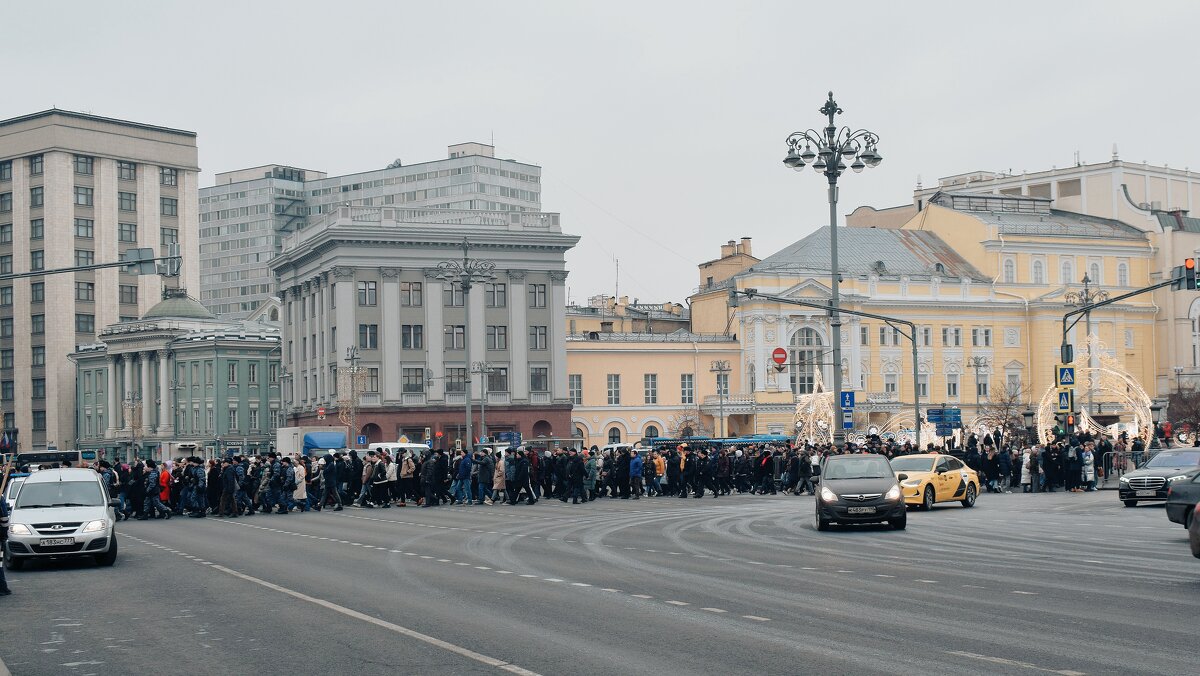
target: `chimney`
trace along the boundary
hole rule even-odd
[[[740,246],[739,253],[747,256],[751,256],[751,237],[742,237],[740,241]]]
[[[736,245],[734,240],[729,240],[726,244],[721,246],[721,258],[726,258],[731,256],[736,253]]]

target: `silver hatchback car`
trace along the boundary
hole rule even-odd
[[[110,566],[115,563],[118,549],[114,528],[116,500],[110,500],[98,474],[90,469],[47,469],[33,473],[24,481],[9,517],[8,540],[4,555],[7,568],[19,571],[28,560],[91,556],[100,565]]]

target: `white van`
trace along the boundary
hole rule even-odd
[[[116,500],[109,498],[99,474],[90,469],[61,468],[39,471],[29,476],[22,485],[9,518],[9,536],[4,555],[7,568],[19,571],[28,560],[90,556],[100,565],[111,566],[115,563],[118,549],[114,530]]]

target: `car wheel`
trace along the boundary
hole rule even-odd
[[[894,530],[906,530],[906,524],[907,518],[905,514],[899,518],[889,520],[890,527]]]
[[[828,519],[824,519],[818,512],[815,517],[815,524],[818,531],[824,532],[829,530],[831,523]]]
[[[7,570],[19,571],[23,569],[26,562],[21,558],[14,557],[5,550],[4,559],[4,563]]]
[[[1125,507],[1134,507],[1138,504],[1138,500],[1124,500],[1123,503]]]
[[[977,496],[977,487],[973,484],[968,484],[965,496],[961,503],[964,508],[971,508],[975,504]]]
[[[924,490],[922,504],[922,508],[926,511],[930,511],[935,503],[935,497],[933,488],[927,485]]]
[[[1194,505],[1192,508],[1185,512],[1184,519],[1184,526],[1185,530],[1190,530],[1191,523],[1193,518],[1193,514],[1195,510]]]
[[[114,565],[118,554],[118,547],[114,532],[112,545],[109,551],[95,556],[96,565],[110,567]]]

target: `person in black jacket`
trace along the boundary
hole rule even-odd
[[[237,514],[236,493],[238,489],[237,473],[235,469],[231,458],[224,458],[221,462],[219,474],[220,480],[219,486],[221,491],[219,499],[219,506],[217,515],[221,517],[236,518]]]
[[[799,495],[806,490],[810,496],[815,493],[815,488],[812,482],[812,458],[809,452],[805,451],[798,459],[797,475],[798,479],[794,494]]]
[[[584,494],[584,486],[585,464],[581,456],[578,455],[574,449],[570,449],[567,461],[565,478],[570,490],[572,500],[572,504],[579,504],[582,498],[586,503],[586,497]]]
[[[518,449],[515,455],[511,459],[513,466],[513,470],[512,489],[508,491],[508,503],[515,506],[519,500],[522,491],[528,492],[529,472],[529,466],[523,449]],[[533,504],[533,496],[529,495],[529,504]]]
[[[333,455],[327,453],[324,457],[324,466],[322,470],[324,477],[323,497],[317,506],[318,511],[327,503],[334,505],[334,511],[341,511],[343,507],[339,487],[342,481],[342,476],[340,470],[342,462],[339,452]]]
[[[677,450],[670,450],[665,459],[665,472],[667,479],[667,495],[674,495],[679,493],[682,480],[682,472],[680,466],[680,459]]]
[[[125,514],[126,520],[134,515],[142,516],[143,512],[145,493],[144,481],[145,469],[142,459],[138,458],[132,463],[127,480],[127,506]]]
[[[172,515],[170,510],[163,504],[160,498],[161,487],[156,463],[152,460],[148,460],[142,481],[145,498],[142,512],[136,519],[145,520],[149,518],[161,518],[170,519]]]
[[[699,471],[698,460],[691,448],[684,448],[683,466],[680,485],[679,498],[687,498],[697,486]]]

